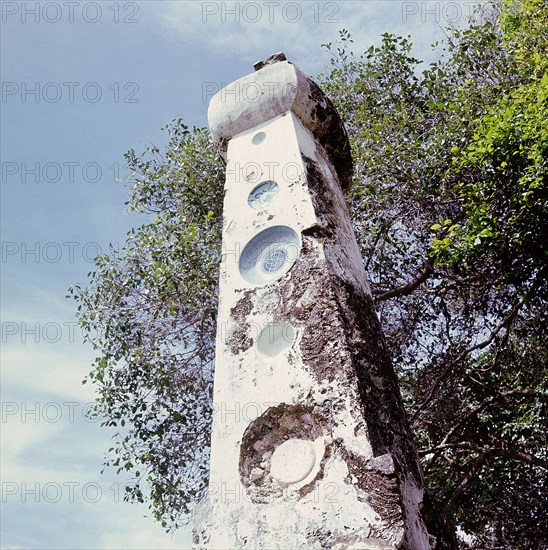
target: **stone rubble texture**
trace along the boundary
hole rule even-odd
[[[211,101],[208,116],[212,135],[227,162],[214,393],[214,408],[209,496],[193,511],[195,549],[339,549],[446,548],[435,536],[432,518],[426,517],[424,481],[383,337],[374,309],[369,286],[343,194],[350,182],[353,167],[345,129],[331,102],[301,70],[278,55],[278,59],[259,65],[257,71],[226,87],[233,93],[219,92]],[[272,200],[256,208],[247,203],[250,193],[263,181],[276,181],[278,188]],[[245,278],[240,269],[242,250],[262,230],[267,235],[256,243],[256,259],[246,251]],[[280,241],[280,227],[293,229],[297,241]],[[259,99],[246,97],[251,84],[262,93]]]

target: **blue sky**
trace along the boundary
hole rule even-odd
[[[149,144],[164,142],[160,128],[179,115],[189,124],[206,125],[207,92],[252,72],[252,63],[280,50],[312,76],[326,69],[330,60],[321,43],[336,41],[339,29],[347,28],[354,37],[354,51],[364,50],[384,32],[413,35],[417,57],[431,59],[430,44],[443,36],[442,29],[450,23],[462,24],[473,2],[414,2],[386,1],[224,2],[177,1],[109,2],[2,2],[0,57],[2,74],[1,125],[2,208],[1,215],[2,267],[1,446],[2,501],[0,547],[49,549],[190,548],[190,533],[183,529],[171,537],[147,517],[147,507],[123,503],[121,490],[124,480],[110,472],[100,475],[104,452],[110,447],[111,434],[83,417],[88,403],[93,400],[93,389],[80,383],[90,369],[93,352],[82,345],[81,334],[75,325],[74,305],[63,297],[72,282],[85,283],[95,253],[108,248],[108,243],[123,243],[127,229],[144,221],[123,212],[127,189],[115,179],[125,176],[123,153],[132,147],[140,153]]]

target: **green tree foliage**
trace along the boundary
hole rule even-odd
[[[211,145],[208,130],[189,130],[178,118],[167,128],[170,138],[165,155],[153,146],[140,157],[131,151],[125,155],[134,176],[127,208],[148,215],[149,221],[129,234],[124,248],[99,257],[86,290],[74,285],[70,292],[79,300],[78,311],[80,322],[98,355],[88,379],[97,385],[98,393],[95,413],[103,419],[103,425],[115,429],[114,442],[105,463],[129,476],[125,496],[127,500],[143,502],[148,497],[154,517],[166,527],[176,527],[188,511],[191,502],[202,495],[207,485],[211,408],[212,377],[217,301],[217,291],[224,169]]]
[[[527,282],[533,283],[535,294],[545,290],[546,243],[548,239],[548,229],[544,221],[546,204],[545,185],[548,172],[547,160],[548,144],[548,60],[547,3],[536,0],[527,3],[513,4],[508,2],[501,21],[503,31],[501,45],[505,50],[508,64],[503,77],[512,85],[504,86],[477,124],[472,138],[461,151],[453,150],[457,154],[454,160],[460,181],[459,194],[462,198],[465,217],[452,246],[455,261],[462,261],[471,256],[473,261],[486,254],[497,268],[505,272],[505,281],[520,287]]]
[[[453,31],[442,59],[420,73],[407,39],[384,34],[382,45],[356,57],[350,50],[352,40],[344,31],[323,84],[348,122],[358,172],[350,199],[356,228],[382,320],[400,377],[429,482],[448,514],[455,514],[458,525],[475,537],[474,548],[536,548],[546,546],[548,525],[544,517],[547,457],[545,434],[547,377],[544,341],[546,334],[546,250],[547,108],[546,81],[548,10],[538,1],[505,4],[500,15],[491,3],[466,30]]]
[[[358,240],[417,439],[428,481],[444,510],[469,537],[462,548],[548,548],[546,435],[548,382],[546,340],[546,196],[548,128],[548,11],[544,0],[491,1],[465,30],[453,30],[444,46],[436,45],[441,58],[425,69],[414,56],[408,39],[384,34],[381,45],[353,55],[351,37],[343,30],[338,45],[325,45],[332,55],[331,68],[321,77],[321,85],[333,99],[349,131],[356,167],[354,183],[348,197]],[[132,151],[126,157],[134,174],[129,209],[147,213],[150,221],[129,234],[125,248],[99,258],[87,288],[73,287],[81,322],[99,355],[89,379],[98,385],[97,414],[118,431],[107,462],[133,475],[127,486],[127,499],[149,499],[156,518],[175,528],[206,486],[221,219],[223,167],[204,129],[187,129],[179,119],[168,128],[171,137],[164,156],[154,147],[138,158]]]

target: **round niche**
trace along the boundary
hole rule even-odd
[[[295,438],[288,440],[276,447],[271,457],[270,472],[273,478],[283,484],[292,484],[300,482],[307,478],[314,468],[317,461],[314,442],[309,440]]]
[[[259,334],[257,341],[257,350],[263,355],[269,357],[276,357],[290,347],[293,343],[295,339],[295,330],[291,324],[284,322],[274,322],[268,324]]]
[[[243,435],[240,448],[239,473],[242,482],[253,502],[272,502],[272,498],[301,498],[312,491],[318,479],[322,477],[323,467],[331,452],[329,447],[331,443],[324,426],[325,418],[312,412],[309,407],[283,403],[269,409],[250,423]]]
[[[279,186],[274,180],[266,180],[255,186],[249,194],[248,201],[249,206],[254,209],[262,209],[272,203],[279,191]]]
[[[252,139],[252,143],[255,145],[258,145],[262,143],[266,138],[266,133],[262,131],[255,134]]]
[[[268,284],[282,277],[291,267],[299,255],[300,244],[298,235],[293,229],[287,226],[274,226],[260,232],[247,243],[242,252],[239,262],[239,270],[242,277],[249,283],[260,285]]]

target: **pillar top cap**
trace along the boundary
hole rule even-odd
[[[322,146],[329,157],[337,172],[341,186],[345,189],[350,186],[353,170],[353,165],[348,137],[341,119],[331,101],[311,79],[293,63],[287,61],[284,53],[280,52],[254,64],[255,72],[231,83],[217,93],[210,101],[208,112],[209,127],[215,144],[226,161],[227,144],[233,136],[263,123],[279,115],[289,112],[294,113]]]

